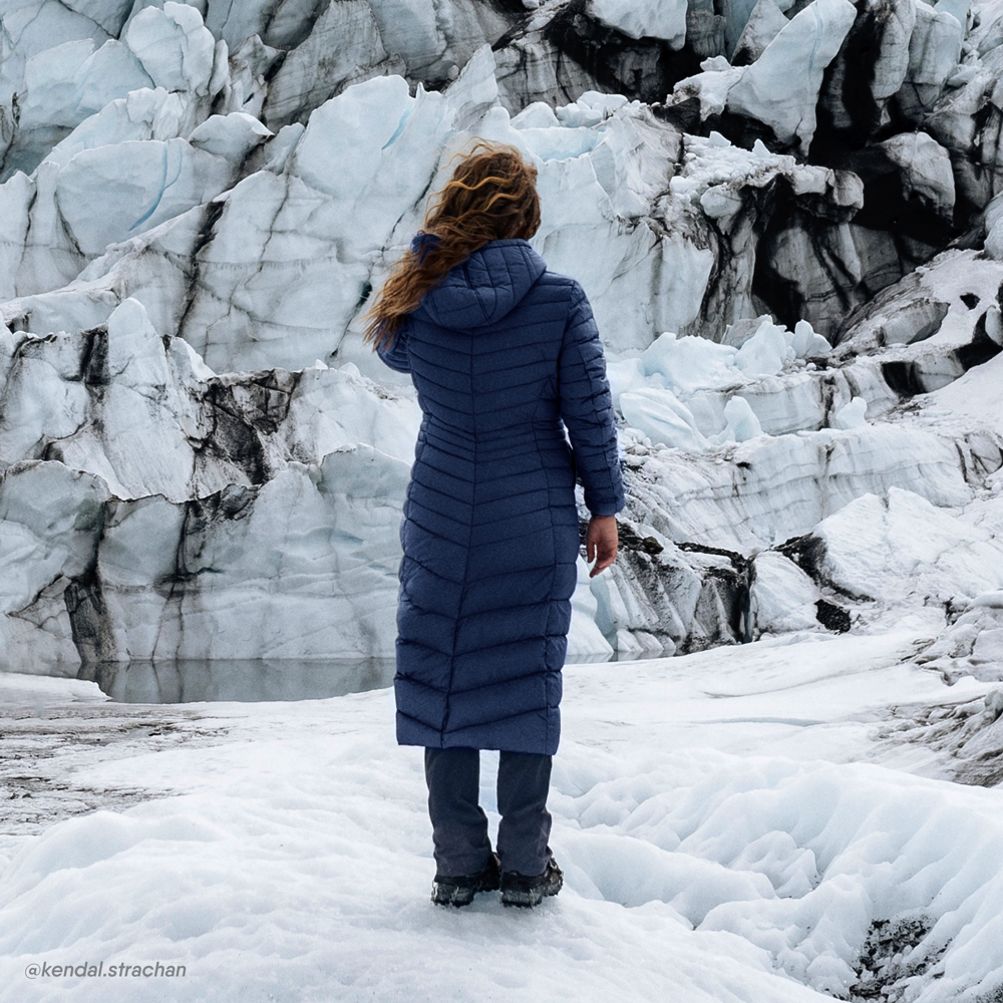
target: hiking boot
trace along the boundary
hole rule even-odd
[[[500,858],[493,851],[487,865],[481,872],[472,875],[446,876],[436,873],[431,898],[432,902],[439,905],[450,905],[458,907],[469,905],[477,892],[498,890],[500,883]]]
[[[536,876],[527,876],[515,871],[504,871],[501,876],[502,902],[504,906],[534,907],[540,903],[543,897],[556,895],[563,886],[563,874],[552,855],[543,873]]]

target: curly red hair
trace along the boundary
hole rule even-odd
[[[536,189],[537,167],[526,160],[519,149],[509,144],[478,139],[469,150],[452,155],[461,158],[448,182],[430,201],[422,228],[410,248],[391,270],[379,293],[364,315],[369,318],[363,333],[363,342],[390,347],[402,318],[418,306],[427,290],[437,284],[449,270],[487,242],[497,239],[533,237],[540,225],[540,200]]]

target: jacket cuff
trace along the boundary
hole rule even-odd
[[[614,515],[623,509],[626,503],[624,499],[615,499],[615,500],[587,505],[588,509],[592,517],[602,517]]]

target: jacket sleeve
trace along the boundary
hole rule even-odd
[[[407,351],[408,341],[409,319],[404,317],[395,334],[395,339],[390,348],[377,346],[376,350],[378,355],[386,365],[397,372],[410,373],[411,369]]]
[[[569,434],[578,474],[584,487],[585,504],[593,516],[613,515],[625,507],[626,502],[619,457],[619,450],[612,396],[607,378],[605,357],[590,303],[581,285],[575,281],[558,361],[559,411]]]

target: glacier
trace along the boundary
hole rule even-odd
[[[389,372],[360,341],[362,310],[421,222],[425,198],[445,180],[449,157],[474,135],[514,143],[537,165],[544,220],[533,242],[554,269],[577,276],[590,296],[606,349],[628,488],[616,566],[592,580],[581,558],[568,655],[588,699],[622,701],[615,713],[653,759],[631,761],[614,730],[596,732],[606,774],[588,773],[587,713],[560,787],[582,895],[629,910],[668,902],[649,918],[684,962],[685,929],[701,929],[709,965],[738,945],[737,972],[706,986],[692,966],[691,999],[868,998],[867,978],[885,979],[887,1000],[987,1000],[1003,986],[1003,957],[991,943],[991,876],[948,854],[937,873],[982,891],[920,916],[922,876],[897,899],[885,864],[897,855],[918,874],[950,823],[997,838],[983,810],[997,783],[1003,666],[1003,1],[991,0],[674,0],[664,3],[581,0],[287,1],[7,0],[0,10],[0,489],[0,664],[17,707],[45,696],[100,705],[83,674],[91,663],[392,658],[400,507],[421,414],[408,377]],[[815,706],[788,713],[763,698],[744,720],[751,736],[772,718],[788,737],[805,728],[808,766],[763,741],[751,766],[727,739],[702,758],[699,730],[711,720],[691,686],[741,679],[743,658],[763,658],[783,690],[825,646],[877,662],[874,704],[857,704],[863,676],[830,693],[858,752],[839,754]],[[708,801],[686,813],[661,801],[683,781],[722,791],[735,818],[747,784],[756,825],[734,843]],[[262,729],[293,719],[314,729],[377,711],[376,694],[261,714]],[[667,765],[655,759],[668,740],[638,709],[677,701],[692,741]],[[825,831],[857,857],[848,872],[812,885]],[[901,948],[927,960],[864,972],[882,953],[878,920],[896,925]],[[926,845],[876,806],[906,807],[914,795],[932,834]],[[668,894],[688,868],[721,898],[689,905]],[[683,831],[705,831],[711,850],[673,861]],[[852,792],[873,808],[873,836],[853,828]],[[48,903],[40,878],[15,884],[26,908]],[[817,832],[792,834],[786,819],[806,803]],[[115,820],[75,821],[83,847]],[[627,886],[626,860],[663,884]],[[635,797],[636,821],[608,806]],[[414,780],[413,765],[398,759],[396,783]],[[885,840],[885,856],[867,857],[867,839]],[[879,718],[888,740],[861,737]]]

